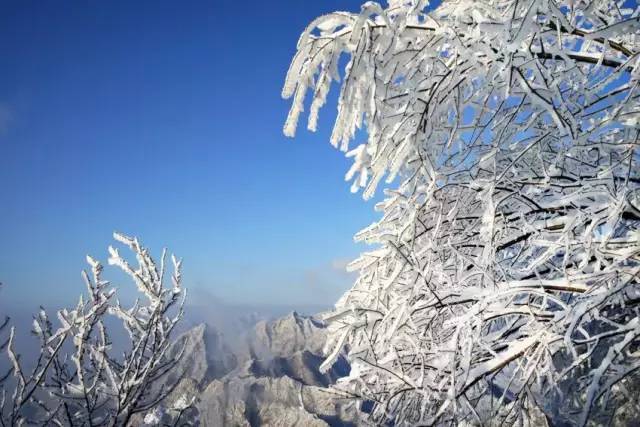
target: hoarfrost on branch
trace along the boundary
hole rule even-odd
[[[167,381],[166,376],[181,358],[184,346],[169,358],[168,352],[172,345],[173,331],[182,317],[186,292],[181,285],[181,261],[172,256],[173,272],[170,286],[165,286],[165,250],[158,264],[136,238],[114,233],[114,238],[133,252],[137,265],[132,265],[113,247],[109,247],[109,264],[118,267],[132,279],[141,295],[132,307],[124,308],[115,298],[116,291],[108,281],[102,279],[103,264],[87,256],[90,272],[82,272],[87,291],[86,296],[81,295],[75,308],[60,310],[57,315],[60,326],[56,328],[43,308],[33,319],[33,332],[40,340],[40,349],[33,368],[26,370],[14,346],[15,329],[11,328],[9,340],[0,347],[7,350],[12,370],[0,379],[0,425],[116,426],[129,425],[136,415],[144,422],[157,419],[162,401],[177,387],[177,381]],[[114,326],[107,318],[113,316],[121,321],[128,336],[127,344],[122,355],[114,354],[109,329]]]
[[[369,1],[358,14],[339,12],[317,18],[302,34],[282,94],[293,101],[283,132],[293,137],[308,94],[312,97],[307,128],[314,131],[332,82],[340,83],[339,105],[330,143],[355,159],[347,178],[369,199],[385,179],[384,200],[377,205],[382,219],[358,233],[355,239],[378,246],[350,264],[360,275],[351,289],[339,300],[330,318],[327,368],[344,347],[353,366],[350,376],[341,380],[340,387],[355,397],[374,402],[372,417],[377,421],[394,420],[397,424],[500,423],[526,425],[544,420],[581,425],[605,422],[624,412],[640,412],[629,393],[639,388],[636,371],[640,366],[640,183],[638,145],[640,122],[640,11],[634,2],[571,0],[447,0],[430,12],[425,0],[395,0],[385,7]],[[350,146],[358,129],[366,128],[367,140],[354,149]],[[341,76],[341,55],[349,59]]]

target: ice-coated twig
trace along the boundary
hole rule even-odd
[[[15,328],[11,328],[7,349],[7,353],[12,366],[13,391],[3,385],[0,402],[2,408],[1,425],[18,425],[23,424],[73,426],[113,426],[128,425],[135,414],[147,412],[158,406],[177,385],[178,380],[168,383],[166,375],[181,358],[182,351],[168,358],[167,352],[172,344],[173,330],[182,317],[186,293],[181,290],[181,262],[172,256],[174,270],[170,286],[164,284],[165,250],[159,266],[137,239],[114,232],[114,239],[127,246],[134,254],[138,266],[132,267],[113,246],[109,248],[109,262],[127,273],[145,298],[128,309],[123,308],[115,298],[115,289],[110,287],[110,283],[102,279],[103,266],[91,256],[86,257],[91,273],[81,272],[89,298],[81,297],[73,309],[62,309],[56,314],[61,326],[55,330],[44,309],[34,317],[33,331],[41,343],[40,353],[31,372],[26,372],[15,348]],[[121,320],[129,338],[128,349],[119,357],[112,353],[112,345],[105,321],[108,315]]]
[[[315,130],[332,81],[340,83],[338,111],[330,142],[354,160],[346,178],[369,199],[385,179],[384,199],[376,205],[382,218],[356,235],[356,240],[378,246],[351,264],[360,277],[336,305],[336,312],[329,316],[329,338],[325,370],[345,348],[353,367],[349,376],[339,382],[342,391],[376,403],[371,413],[374,422],[398,425],[500,424],[538,425],[542,420],[565,425],[603,424],[629,407],[627,396],[640,391],[640,326],[637,322],[640,308],[640,164],[640,31],[640,6],[616,1],[482,0],[448,0],[430,12],[424,0],[391,0],[386,9],[368,1],[360,13],[334,13],[317,18],[303,33],[286,78],[282,96],[294,99],[283,132],[292,137],[303,111],[306,91],[313,92],[308,129]],[[346,54],[348,61],[342,75],[337,69],[338,58]],[[364,142],[356,131],[366,129]],[[356,149],[348,147],[358,138]]]

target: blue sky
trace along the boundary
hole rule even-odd
[[[185,285],[229,301],[256,304],[330,304],[347,288],[351,279],[340,271],[345,262],[366,248],[354,245],[352,235],[376,218],[371,203],[349,193],[349,184],[342,180],[350,163],[327,143],[335,110],[335,102],[321,113],[320,131],[314,135],[301,130],[295,140],[285,139],[281,130],[290,104],[280,98],[281,87],[300,32],[317,15],[336,10],[358,10],[362,0],[214,1],[47,1],[15,0],[0,3],[0,169],[0,282],[6,284],[0,295],[0,305],[71,304],[83,289],[80,274],[87,252],[104,261],[113,229],[140,236],[145,244],[158,253],[164,245],[185,259]]]

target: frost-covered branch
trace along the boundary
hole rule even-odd
[[[83,271],[82,275],[87,289],[87,297],[81,296],[75,308],[60,310],[57,314],[60,327],[56,329],[43,309],[34,319],[33,332],[40,341],[40,352],[33,369],[26,372],[13,344],[16,331],[12,328],[7,350],[12,366],[14,389],[8,402],[3,401],[3,423],[7,425],[26,423],[40,425],[78,425],[105,426],[128,425],[135,414],[148,411],[159,405],[177,384],[166,382],[165,376],[181,358],[181,352],[169,358],[167,351],[172,344],[172,333],[182,317],[182,309],[186,295],[181,285],[181,261],[172,256],[173,273],[169,287],[165,283],[165,250],[159,266],[137,239],[115,233],[114,238],[129,248],[135,256],[137,265],[133,267],[114,247],[109,248],[109,264],[117,266],[132,278],[144,298],[127,309],[122,307],[108,281],[102,279],[103,266],[92,257],[87,257],[90,273]],[[108,330],[113,327],[107,317],[115,317],[121,321],[128,335],[128,344],[121,356],[114,354]],[[2,396],[8,395],[5,387]]]
[[[425,1],[395,0],[386,9],[369,1],[358,14],[336,13],[317,18],[302,35],[282,95],[294,99],[284,132],[293,136],[308,91],[312,96],[308,127],[313,131],[332,82],[341,79],[338,115],[330,141],[355,160],[346,178],[368,198],[386,178],[385,198],[377,206],[383,218],[358,234],[355,239],[379,246],[349,266],[361,274],[352,289],[342,297],[330,319],[332,329],[325,368],[347,347],[353,370],[342,382],[343,389],[376,402],[372,415],[377,422],[392,418],[397,424],[467,422],[525,423],[545,419],[581,425],[601,422],[622,407],[630,390],[638,390],[636,368],[640,362],[638,317],[640,256],[640,176],[638,167],[640,10],[612,1],[447,1],[429,13]],[[353,150],[349,146],[361,127],[366,127],[368,139]],[[342,54],[350,56],[343,76],[337,68]]]

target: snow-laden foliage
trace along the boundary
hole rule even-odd
[[[330,142],[355,159],[347,177],[368,199],[386,178],[385,199],[377,205],[383,217],[355,237],[378,247],[350,264],[360,277],[338,303],[330,320],[329,365],[345,347],[353,370],[340,386],[354,396],[373,401],[372,419],[403,424],[486,423],[526,425],[545,421],[581,425],[604,422],[637,409],[629,394],[638,388],[636,369],[640,367],[640,283],[640,183],[638,144],[640,121],[640,11],[635,2],[603,0],[450,0],[429,12],[426,0],[393,0],[385,7],[371,1],[364,4],[360,13],[333,13],[314,20],[301,37],[282,94],[294,101],[283,131],[293,137],[308,93],[312,96],[307,128],[314,131],[332,82],[340,82],[339,106]],[[360,146],[349,147],[362,127],[369,137]],[[349,60],[341,76],[341,55]]]
[[[115,298],[116,291],[102,277],[103,266],[91,256],[86,257],[91,273],[83,271],[88,297],[81,296],[74,309],[63,309],[57,313],[59,327],[55,328],[44,309],[34,317],[33,332],[40,340],[40,350],[34,367],[26,371],[14,347],[15,329],[11,329],[7,350],[12,367],[13,387],[4,386],[0,399],[2,425],[120,426],[130,423],[134,415],[141,413],[152,414],[177,383],[166,383],[165,376],[177,363],[182,353],[171,359],[166,354],[172,343],[172,334],[182,315],[182,309],[186,293],[181,285],[181,261],[172,256],[173,271],[170,287],[165,284],[165,250],[158,265],[137,239],[114,233],[115,240],[129,248],[135,256],[138,266],[133,266],[113,247],[109,247],[109,264],[118,267],[132,279],[141,295],[132,307],[124,308]],[[111,317],[120,320],[128,335],[128,341],[123,355],[114,354],[108,329],[114,326]]]

